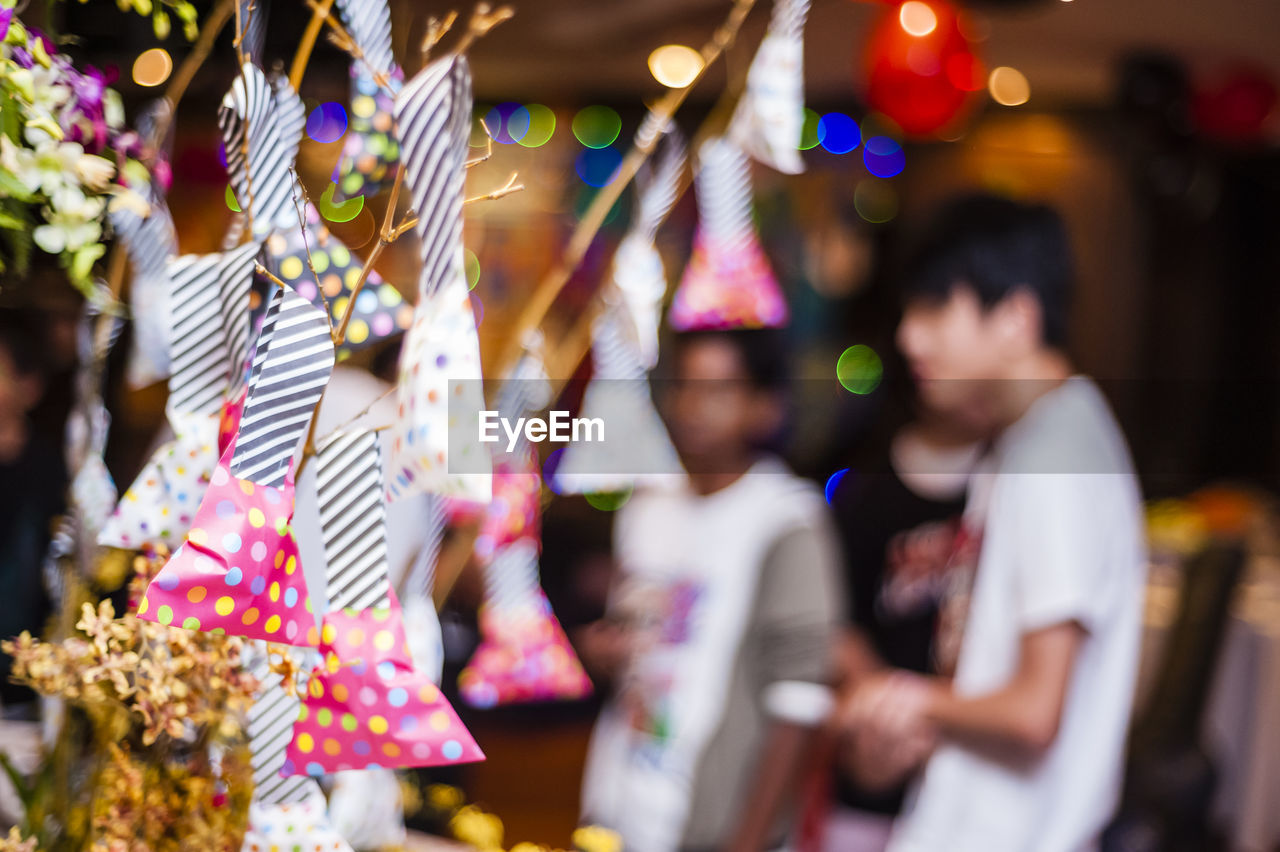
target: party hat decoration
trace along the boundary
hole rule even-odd
[[[232,476],[228,468],[235,449],[234,443],[220,461],[186,539],[152,582],[139,605],[138,617],[163,624],[287,644],[306,645],[315,622],[290,525],[295,488],[290,480],[280,488],[261,486]]]
[[[138,609],[140,617],[168,624],[290,644],[313,644],[314,618],[290,525],[294,506],[294,487],[288,466],[334,362],[324,314],[285,287],[274,296],[257,347],[239,432],[220,460],[186,540],[152,582]],[[232,470],[257,478],[258,482],[232,474]]]
[[[626,312],[619,300],[608,301],[593,321],[593,374],[584,394],[580,417],[586,419],[598,418],[610,425],[611,431],[605,441],[575,442],[566,447],[554,474],[556,490],[564,494],[625,492],[655,475],[674,474],[682,469],[663,423],[653,405],[644,365],[634,345],[625,338],[622,330]]]
[[[347,841],[331,824],[327,814],[327,804],[323,793],[313,779],[306,779],[309,785],[304,799],[284,804],[271,804],[255,799],[250,805],[248,826],[240,852],[282,852],[286,850],[321,850],[325,852],[352,852],[352,848]]]
[[[218,117],[231,187],[240,206],[251,222],[254,240],[262,240],[274,229],[298,227],[294,198],[302,198],[295,188],[296,179],[292,172],[306,119],[303,102],[282,77],[272,83],[253,62],[245,62],[223,100]],[[226,240],[233,245],[240,241],[239,226],[234,225]]]
[[[165,413],[175,437],[157,449],[117,506],[97,538],[101,545],[132,549],[158,542],[175,549],[184,539],[221,454],[218,440],[219,418],[226,396],[242,374],[239,368],[247,343],[248,325],[244,309],[251,283],[254,246],[250,244],[226,253],[177,257],[165,262],[172,309],[169,348],[171,356],[170,394]]]
[[[427,66],[402,89],[395,103],[406,177],[414,209],[421,212],[416,230],[420,239],[422,266],[419,282],[419,298],[401,356],[397,391],[398,415],[392,431],[390,476],[386,493],[391,500],[417,493],[434,492],[487,502],[491,488],[489,455],[479,441],[476,427],[484,402],[475,318],[466,284],[461,236],[464,172],[471,113],[470,74],[465,58],[451,55]]]
[[[786,302],[758,240],[751,214],[751,188],[749,160],[736,145],[722,138],[709,139],[699,151],[699,169],[696,182],[700,219],[694,239],[693,252],[669,311],[669,322],[676,331],[740,329],[784,326],[789,318]]]
[[[458,686],[463,699],[473,706],[484,707],[517,703],[580,699],[590,694],[593,688],[554,614],[538,582],[539,543],[535,532],[499,548],[486,568],[486,599],[480,610],[481,643],[458,678]]]
[[[811,0],[775,0],[770,24],[748,71],[747,84],[729,127],[729,137],[756,160],[786,174],[799,174],[805,169],[799,151],[804,118],[803,31]]]
[[[305,236],[300,228],[285,229],[269,238],[266,244],[275,274],[318,307],[330,310],[335,326],[348,306],[354,286],[360,277],[363,263],[323,223],[319,214],[311,204],[305,204],[304,211],[308,227]],[[377,271],[372,271],[356,301],[353,315],[346,332],[344,343],[338,350],[338,358],[401,333],[411,325],[413,310],[393,285],[383,280]],[[315,282],[306,264],[309,247],[319,280]]]
[[[324,616],[319,648],[325,663],[311,674],[282,773],[314,775],[353,769],[448,765],[483,760],[484,756],[441,692],[428,678],[412,669],[399,608],[392,594],[390,608],[331,611]]]
[[[157,187],[153,184],[150,191],[149,210],[145,216],[124,205],[110,209],[109,215],[114,233],[122,240],[130,259],[129,303],[133,326],[132,344],[126,371],[126,380],[131,388],[143,387],[167,377],[170,370],[169,336],[170,298],[166,261],[177,254],[177,240],[171,215]]]
[[[619,245],[612,268],[613,282],[625,308],[623,332],[633,343],[642,364],[647,370],[656,365],[658,358],[658,333],[661,317],[661,306],[667,286],[664,268],[655,244],[657,230],[678,197],[680,179],[686,164],[686,147],[677,130],[668,131],[665,145],[648,180],[639,191],[634,223]]]

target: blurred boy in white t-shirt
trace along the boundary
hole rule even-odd
[[[929,405],[987,431],[993,449],[970,486],[963,530],[969,544],[950,566],[955,593],[939,620],[938,648],[952,649],[953,677],[936,679],[893,670],[865,680],[845,703],[842,718],[850,743],[847,759],[855,773],[884,780],[921,770],[888,848],[894,852],[1065,852],[1093,848],[1117,801],[1139,648],[1144,563],[1139,489],[1123,436],[1097,386],[1074,371],[1064,352],[1071,276],[1069,245],[1060,218],[1050,209],[983,195],[956,200],[940,214],[917,256],[897,340]]]

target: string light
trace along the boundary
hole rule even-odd
[[[658,48],[651,53],[648,59],[648,66],[651,73],[658,82],[667,87],[677,89],[686,87],[692,83],[705,66],[701,54],[686,45],[670,44]]]
[[[899,8],[899,22],[903,30],[910,35],[917,37],[923,37],[933,33],[937,26],[937,16],[931,7],[920,0],[908,0]]]
[[[1030,92],[1029,84],[1025,76],[1016,69],[1008,66],[1001,66],[992,70],[988,79],[988,90],[993,100],[1004,106],[1015,106],[1023,104],[1029,100]]]
[[[173,64],[170,55],[164,48],[157,47],[146,50],[137,57],[132,68],[132,78],[139,86],[150,87],[158,86],[166,81],[172,72]]]

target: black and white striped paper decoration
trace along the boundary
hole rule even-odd
[[[238,0],[240,8],[240,18],[243,34],[240,46],[242,52],[246,53],[252,62],[260,67],[264,67],[264,47],[269,6],[269,0]]]
[[[297,227],[297,214],[294,207],[295,179],[292,172],[306,119],[305,106],[283,77],[273,84],[256,65],[244,63],[220,106],[218,115],[231,185],[242,208],[252,221],[253,237],[259,240],[276,228]]]
[[[290,288],[284,287],[277,290],[268,309],[255,353],[247,398],[230,466],[233,475],[265,486],[278,487],[284,483],[295,451],[321,398],[335,363],[335,353],[326,314]]]
[[[541,596],[538,540],[532,536],[523,536],[515,541],[498,549],[485,570],[485,605],[497,612],[510,612],[519,610]]]
[[[397,68],[392,49],[390,12],[386,0],[336,0],[342,22],[363,55],[364,61],[373,73],[385,75],[389,81]]]
[[[804,171],[804,164],[798,149],[804,121],[803,32],[812,0],[775,0],[769,26],[749,69],[745,90],[730,122],[728,134],[757,160],[785,174],[797,174]]]
[[[447,508],[446,499],[443,495],[427,493],[422,496],[425,510],[421,521],[425,529],[422,546],[408,570],[402,583],[403,597],[407,606],[410,600],[423,601],[430,604],[431,613],[435,612],[433,600],[435,573],[445,530],[447,525]]]
[[[708,238],[722,246],[725,253],[732,254],[735,248],[745,248],[754,238],[754,226],[752,218],[752,189],[749,159],[738,146],[725,138],[715,138],[704,143],[698,151],[699,168],[695,178],[695,184],[700,223]]]
[[[262,803],[279,804],[305,801],[317,787],[315,779],[305,776],[281,777],[279,773],[284,764],[287,745],[292,739],[293,725],[298,716],[300,699],[289,694],[282,685],[282,676],[271,671],[264,643],[258,642],[259,659],[250,668],[261,684],[260,695],[248,711],[247,726],[251,756],[250,762],[254,778],[254,800]]]
[[[318,449],[316,461],[316,478],[321,528],[327,565],[327,593],[330,611],[389,606],[389,575],[382,470],[378,433],[367,429],[340,432]]]
[[[471,121],[471,75],[465,57],[451,55],[431,63],[408,82],[396,98],[395,111],[402,151],[402,161],[413,207],[419,218],[416,231],[420,239],[422,266],[419,283],[420,299],[432,296],[450,276],[460,274],[462,227],[462,210],[466,158]]]
[[[168,409],[193,414],[218,414],[225,393],[239,389],[248,337],[248,317],[247,302],[252,279],[254,257],[258,249],[253,243],[226,252],[202,255],[184,255],[168,261],[172,323],[170,341],[172,368],[169,385]]]
[[[170,213],[158,194],[152,195],[149,215],[142,217],[132,210],[122,207],[110,212],[109,216],[115,235],[122,240],[130,260],[129,304],[133,325],[133,342],[127,374],[130,387],[140,387],[167,377],[170,371],[169,340],[171,311],[169,306],[170,286],[166,265],[169,258],[177,254],[176,234]]]

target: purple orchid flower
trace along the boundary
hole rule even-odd
[[[29,51],[25,48],[16,44],[12,49],[11,57],[18,66],[24,69],[29,69],[33,67],[35,63]]]
[[[0,41],[7,37],[14,11],[12,8],[0,8]]]

